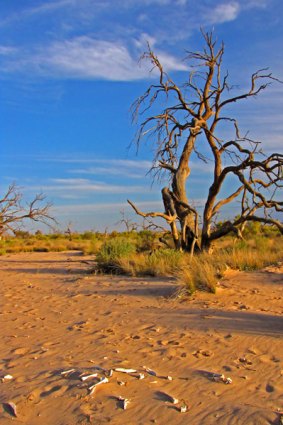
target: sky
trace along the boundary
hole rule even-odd
[[[52,212],[63,231],[69,223],[74,230],[113,230],[122,217],[121,210],[130,220],[139,221],[125,201],[129,198],[145,211],[162,210],[160,189],[165,182],[152,182],[152,177],[147,174],[153,160],[153,148],[149,143],[140,146],[138,153],[133,141],[138,127],[132,123],[130,107],[156,78],[148,63],[139,60],[149,43],[170,76],[178,81],[186,81],[190,64],[184,61],[188,51],[200,50],[204,43],[199,29],[213,31],[219,42],[224,41],[225,46],[224,69],[229,71],[229,81],[240,89],[247,89],[250,75],[256,70],[267,67],[277,77],[283,81],[283,0],[34,0],[1,0],[0,8],[0,198],[12,181],[20,187],[27,201],[41,191],[53,205]],[[259,97],[236,105],[232,112],[239,120],[240,127],[252,137],[261,141],[266,152],[282,150],[283,119],[283,85],[273,84]],[[212,166],[194,161],[189,192],[196,206],[202,207],[207,193],[207,183]],[[226,210],[227,217],[234,211]]]

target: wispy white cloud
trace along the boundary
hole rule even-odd
[[[179,6],[186,5],[188,0],[142,0],[142,3],[145,5],[150,5],[157,4],[161,6],[172,5],[176,6],[181,5]]]
[[[90,213],[108,211],[113,211],[117,212],[122,209],[128,212],[134,212],[126,201],[122,202],[101,203],[97,204],[93,203],[83,203],[74,205],[66,204],[67,205],[54,206],[51,211],[55,213],[59,216],[68,215],[85,215]],[[156,201],[146,201],[134,202],[137,207],[145,212],[150,211],[164,211],[164,206],[161,199]],[[194,201],[194,207],[204,207],[206,199],[199,198]]]
[[[11,156],[1,156],[10,160],[13,158],[14,160],[29,161],[33,161],[51,163],[57,163],[77,165],[89,165],[94,166],[89,168],[81,168],[81,170],[86,171],[89,169],[94,171],[97,167],[106,168],[110,170],[118,168],[122,170],[137,170],[140,172],[146,172],[152,167],[152,162],[148,160],[119,159],[107,158],[102,158],[80,157],[76,154],[73,156],[65,156],[35,155],[16,155]]]
[[[79,79],[98,79],[116,81],[128,81],[142,79],[151,77],[151,65],[147,62],[140,63],[139,59],[141,54],[141,50],[137,49],[134,55],[126,45],[121,42],[114,42],[101,40],[86,36],[81,36],[67,40],[56,42],[47,47],[45,46],[36,51],[19,51],[18,55],[10,55],[17,50],[4,46],[0,47],[0,54],[9,56],[3,64],[2,70],[9,72],[32,72],[35,74],[47,77]],[[174,56],[159,50],[158,54],[166,71],[185,71],[188,69],[187,65]],[[132,45],[137,43],[132,39]]]
[[[90,184],[88,179],[74,178],[56,178],[54,179],[49,179],[53,182],[57,184],[65,184],[68,186],[74,186]]]
[[[67,171],[71,174],[78,175],[76,174],[84,175],[107,176],[116,176],[121,178],[142,179],[148,178],[148,182],[152,182],[152,176],[147,174],[150,170],[153,164],[149,161],[114,160],[100,160],[103,166],[99,166],[82,168],[74,168]],[[191,181],[195,183],[203,184],[203,179],[207,179],[208,177],[213,175],[214,166],[214,162],[212,158],[206,160],[208,161],[206,162],[195,159],[190,162],[191,176]],[[74,184],[85,184],[90,180],[81,178],[75,179],[69,178],[71,179],[56,179],[56,183],[67,183],[71,185]],[[166,177],[163,184],[167,184]],[[100,163],[99,159],[96,163]]]
[[[76,0],[56,0],[49,2],[45,2],[38,6],[28,9],[27,13],[30,15],[35,14],[39,14],[57,10],[72,5],[74,6],[77,2]]]
[[[210,5],[206,7],[206,11],[204,14],[206,24],[219,24],[232,21],[238,18],[241,12],[253,9],[262,9],[266,8],[270,4],[272,0],[231,0],[227,1],[215,2],[215,6],[213,7]]]
[[[9,55],[14,54],[19,50],[16,47],[12,46],[8,46],[0,45],[0,55],[6,56]]]
[[[93,175],[101,175],[110,176],[125,177],[129,178],[138,179],[144,178],[150,167],[146,168],[140,167],[135,168],[131,166],[129,167],[122,167],[110,165],[101,167],[100,166],[83,168],[69,170],[70,173],[78,174]]]
[[[150,161],[144,160],[134,160],[114,159],[107,159],[105,160],[96,160],[96,162],[101,162],[110,164],[114,164],[119,165],[122,167],[131,167],[137,169],[145,170],[150,168],[152,164]]]
[[[140,79],[149,78],[150,64],[139,64],[139,57],[146,48],[146,43],[150,42],[167,72],[188,70],[187,64],[175,57],[172,48],[176,43],[189,38],[193,30],[199,30],[200,26],[219,24],[237,19],[242,11],[249,9],[262,8],[267,7],[271,0],[218,0],[203,3],[196,0],[131,0],[118,0],[114,2],[110,0],[54,0],[42,2],[37,6],[31,8],[25,7],[19,8],[19,13],[10,15],[2,21],[2,25],[6,22],[14,23],[15,18],[22,22],[31,18],[47,19],[45,15],[53,13],[49,31],[51,35],[48,39],[42,36],[35,38],[26,45],[12,47],[4,45],[0,46],[0,55],[8,57],[1,62],[0,72],[13,73],[23,73],[48,77],[80,79],[99,79],[117,81],[131,81]],[[156,7],[160,9],[158,20],[154,14]],[[113,17],[117,11],[117,20]],[[99,25],[103,20],[104,26]],[[65,32],[63,28],[70,28]],[[17,55],[11,56],[17,51]]]
[[[238,16],[240,12],[240,7],[239,3],[234,1],[230,2],[229,1],[218,5],[214,8],[210,8],[207,12],[206,17],[207,21],[211,24],[217,24],[231,21],[235,20]]]
[[[76,2],[76,0],[57,0],[49,2],[45,2],[37,6],[25,9],[22,13],[22,14],[21,18],[25,18],[30,17],[36,15],[44,14],[56,11],[60,9],[65,8],[71,6],[75,6]]]
[[[246,0],[244,1],[242,0],[242,5],[243,9],[261,8],[265,8],[270,4],[272,0]]]
[[[46,182],[41,185],[32,185],[28,187],[28,191],[36,192],[41,191],[48,194],[53,196],[60,197],[60,194],[66,195],[70,194],[79,198],[83,197],[87,195],[96,193],[107,194],[116,194],[139,193],[143,193],[145,189],[144,186],[116,185],[100,182],[92,181],[87,179],[61,178],[54,178]]]
[[[0,21],[0,28],[13,24],[18,21],[22,21],[29,18],[48,13],[53,12],[71,5],[75,6],[76,0],[55,0],[57,1],[46,2],[34,7],[30,7],[18,9],[17,13],[10,14],[10,15]]]
[[[63,215],[76,214],[74,215],[82,214],[86,214],[99,211],[115,211],[117,212],[122,209],[126,209],[132,211],[130,206],[126,202],[102,203],[97,204],[91,203],[85,203],[77,205],[65,205],[55,206],[51,209],[57,214],[59,215]],[[159,201],[151,201],[137,202],[136,205],[139,208],[144,208],[148,210],[162,210],[164,208],[161,200]]]

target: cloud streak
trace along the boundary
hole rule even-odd
[[[28,46],[20,44],[14,46],[2,44],[0,48],[1,63],[0,72],[35,75],[47,78],[70,79],[89,79],[119,81],[132,81],[150,78],[150,64],[139,64],[139,57],[146,48],[146,41],[154,43],[155,51],[167,72],[188,70],[187,64],[178,59],[170,46],[174,46],[179,41],[189,38],[192,30],[202,26],[220,24],[237,19],[243,10],[267,7],[269,0],[249,0],[227,1],[217,0],[211,4],[204,5],[195,0],[145,0],[141,1],[125,0],[110,1],[88,0],[60,0],[42,2],[38,6],[30,8],[19,7],[19,13],[6,17],[0,25],[14,24],[17,19],[22,23],[26,21],[27,26],[31,18],[44,19],[46,14],[53,14],[51,23],[49,39],[40,34],[38,38],[31,40]],[[159,19],[154,18],[158,12]],[[170,29],[168,17],[170,15]],[[101,22],[106,22],[102,27]]]
[[[131,169],[148,171],[152,167],[152,162],[148,160],[138,160],[124,159],[94,158],[78,157],[78,155],[73,156],[61,156],[35,155],[27,155],[29,156],[21,155],[13,156],[13,157],[22,160],[29,160],[43,162],[56,162],[70,164],[99,164],[99,166],[115,167],[119,167],[122,169]],[[11,157],[6,156],[10,159]]]
[[[145,189],[144,186],[136,186],[108,184],[108,183],[92,181],[87,179],[63,178],[57,178],[51,179],[48,182],[41,185],[35,185],[29,186],[28,191],[42,191],[50,195],[58,197],[61,193],[63,196],[68,195],[77,196],[77,198],[83,197],[92,193],[109,194],[143,193]]]
[[[107,160],[94,160],[93,163],[95,166],[76,169],[69,170],[70,173],[88,175],[94,175],[115,176],[123,178],[144,179],[151,168],[153,164],[149,161],[119,160],[105,159]]]
[[[22,52],[15,55],[17,50],[12,47],[0,46],[0,54],[5,55],[7,59],[3,64],[3,69],[7,72],[26,72],[31,71],[37,75],[62,79],[89,79],[119,81],[130,81],[150,78],[155,75],[155,72],[150,72],[152,67],[149,63],[145,62],[140,63],[139,58],[142,52],[138,50],[134,53],[130,52],[129,48],[122,42],[114,42],[97,39],[89,36],[81,36],[70,39],[56,42],[48,46],[32,52]],[[159,55],[164,67],[167,72],[174,71],[185,71],[188,69],[187,65],[174,56],[160,50]]]
[[[68,171],[71,173],[77,174],[96,175],[115,176],[120,177],[126,177],[130,178],[137,179],[145,178],[146,172],[148,172],[142,169],[134,170],[117,167],[110,166],[106,166],[104,167],[92,167],[80,169],[73,169]]]
[[[61,216],[62,215],[76,214],[75,215],[81,214],[85,214],[99,211],[103,212],[104,211],[118,211],[125,208],[130,211],[132,211],[131,207],[126,202],[111,203],[103,203],[97,204],[91,203],[87,203],[76,205],[62,205],[53,207],[52,210],[57,214]],[[144,208],[150,210],[162,210],[163,206],[161,201],[145,201],[143,202],[137,202],[136,204],[138,208]]]

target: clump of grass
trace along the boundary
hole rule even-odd
[[[219,248],[213,255],[202,253],[193,257],[189,262],[177,275],[177,281],[181,284],[187,294],[191,294],[197,290],[205,290],[215,293],[219,279],[223,276],[225,269],[230,268],[235,270],[246,271],[258,270],[281,261],[283,257],[283,239],[279,237],[270,239],[265,237],[254,237],[248,240],[232,242],[223,248]],[[184,294],[184,290],[180,291]]]
[[[191,295],[197,290],[196,285],[194,280],[194,276],[190,268],[186,267],[179,272],[177,277],[177,281],[180,286],[180,288],[178,291],[178,295],[179,297],[183,297],[185,295]]]
[[[97,254],[96,259],[99,270],[105,272],[112,272],[119,273],[123,272],[119,263],[120,259],[127,258],[132,254],[136,253],[136,246],[131,242],[124,238],[117,237],[104,242],[101,248]]]
[[[178,251],[170,249],[161,249],[151,253],[137,253],[126,258],[119,258],[117,263],[120,269],[126,273],[132,276],[174,276],[179,268],[184,265],[186,255]]]
[[[222,271],[217,262],[210,256],[206,254],[201,254],[197,256],[192,258],[191,257],[189,264],[184,267],[178,274],[177,279],[180,284],[185,287],[188,294],[192,294],[197,290],[202,290],[214,293],[216,292],[216,287],[220,277]]]
[[[216,286],[219,280],[220,276],[219,269],[215,263],[210,259],[205,259],[202,261],[193,260],[191,268],[192,267],[194,278],[195,284],[198,289],[205,290],[209,292],[216,293]]]
[[[175,274],[179,268],[183,266],[184,262],[184,258],[185,256],[182,252],[176,251],[172,249],[160,249],[145,257],[144,270],[140,269],[139,273],[141,274],[144,272],[149,275],[154,276],[171,276]]]

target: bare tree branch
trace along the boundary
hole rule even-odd
[[[168,215],[164,213],[158,212],[152,212],[144,213],[139,210],[130,200],[127,200],[127,201],[131,206],[137,214],[143,217],[160,217],[166,220],[168,224],[172,223],[173,222],[177,219],[177,215],[175,214],[174,216]]]
[[[17,226],[21,227],[24,221],[29,220],[36,222],[44,223],[45,225],[50,226],[52,222],[56,223],[55,218],[50,215],[50,209],[52,205],[51,203],[45,201],[46,197],[42,194],[38,194],[29,202],[24,205],[22,201],[23,196],[19,189],[15,184],[11,184],[4,195],[0,200],[0,234],[6,231],[14,232]]]

